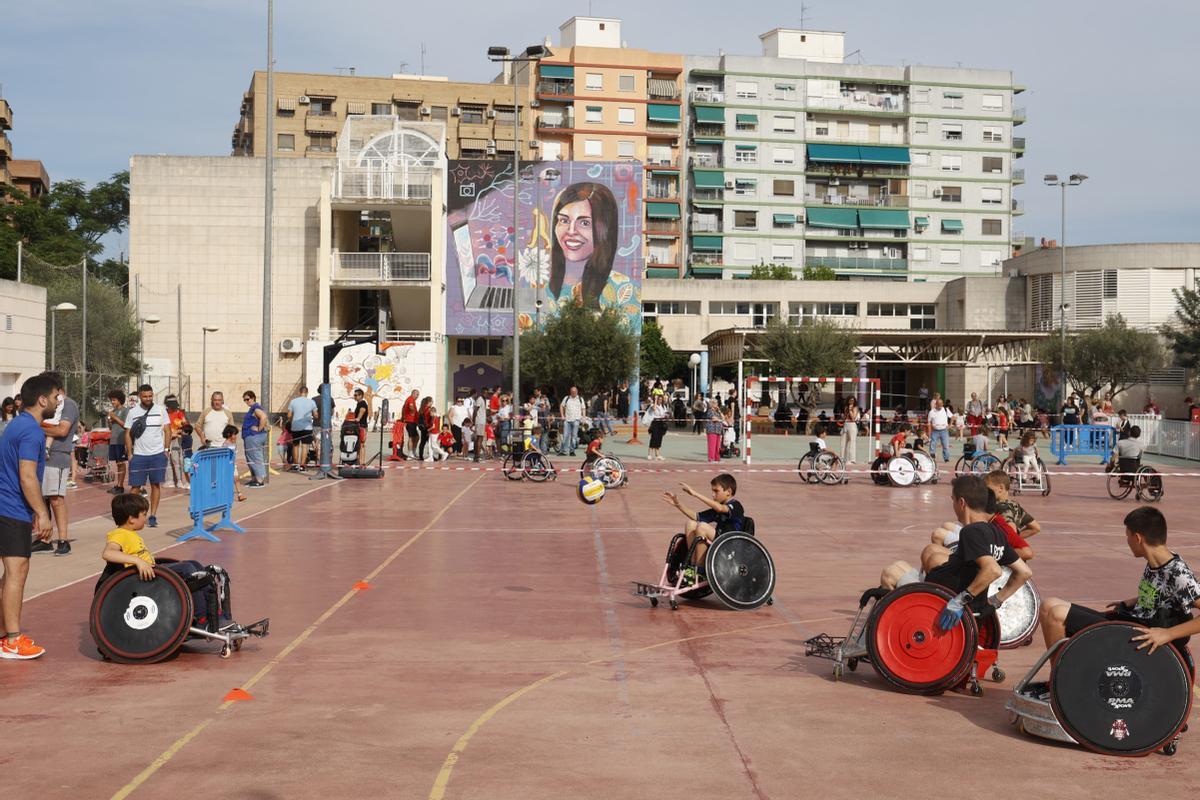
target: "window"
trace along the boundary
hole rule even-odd
[[[930,304],[914,304],[909,306],[908,313],[910,324],[910,329],[915,330],[931,330],[936,328],[936,305]]]
[[[700,301],[656,301],[643,303],[643,317],[658,315],[700,315]]]
[[[930,101],[930,89],[927,87],[918,87],[913,90],[913,102],[917,104],[928,104]]]
[[[795,117],[792,115],[775,115],[773,118],[773,130],[776,132],[785,132],[790,133],[795,132]]]
[[[563,143],[548,141],[542,144],[541,148],[542,158],[545,160],[562,160],[562,153]]]
[[[634,158],[636,154],[635,146],[635,142],[631,141],[618,141],[617,154],[619,158]]]
[[[990,111],[1002,111],[1004,107],[1004,97],[1000,94],[982,94],[982,109]]]
[[[327,98],[311,97],[308,112],[311,115],[330,116],[334,115],[333,106],[334,98]]]
[[[929,252],[928,248],[922,247],[914,247],[910,249],[910,259],[914,261],[927,261],[929,257]]]
[[[942,107],[948,109],[960,109],[964,108],[963,99],[963,93],[959,92],[943,92],[943,100]]]
[[[737,98],[746,99],[756,99],[758,95],[758,84],[754,82],[735,81],[735,93]]]
[[[961,171],[962,165],[962,155],[942,155],[940,158],[940,167],[942,171],[956,172]]]
[[[517,120],[517,114],[511,106],[504,107],[498,105],[495,109],[495,120],[497,125],[502,125],[512,127]]]
[[[396,102],[394,113],[400,120],[409,121],[417,121],[419,118],[419,104],[408,102]]]
[[[914,134],[928,134],[928,121],[914,121]]]
[[[461,158],[466,159],[481,159],[485,158],[485,150],[483,149],[472,147],[461,147],[460,154]]]
[[[773,181],[773,194],[776,196],[794,196],[795,192],[795,180],[777,179]]]
[[[809,320],[821,317],[857,317],[859,312],[859,304],[851,302],[789,302],[789,322],[797,325]]]
[[[778,82],[774,84],[775,95],[777,99],[786,100],[794,99],[796,95],[796,88],[795,84],[789,83],[780,83]]]
[[[734,256],[735,260],[753,262],[758,260],[757,246],[751,242],[734,242]]]
[[[635,108],[618,108],[618,122],[621,124],[635,124]]]
[[[601,123],[603,109],[599,106],[586,106],[585,121],[588,123]]]
[[[590,157],[599,157],[603,155],[603,145],[602,140],[588,139],[584,143],[584,155]]]
[[[942,123],[942,131],[943,139],[949,141],[961,141],[963,137],[963,127],[961,123]]]
[[[783,214],[776,214],[772,215],[773,223],[773,228],[778,229],[794,229],[796,224],[796,215],[788,213]]]
[[[462,124],[484,124],[485,107],[477,105],[464,105],[460,107],[460,119]]]
[[[595,91],[599,91],[603,89],[603,75],[599,73],[586,73],[585,86],[587,90]]]
[[[295,150],[295,134],[281,134],[277,134],[277,149],[280,151],[285,151],[290,152]]]
[[[734,210],[734,227],[740,229],[757,229],[757,211]]]
[[[778,303],[752,303],[752,327],[764,327],[773,319],[778,315]]]
[[[334,135],[311,134],[309,138],[308,151],[313,152],[334,152]]]
[[[829,136],[829,123],[827,122],[818,122],[814,123],[814,136]]]
[[[870,317],[883,317],[908,316],[908,305],[899,303],[868,303],[867,308],[867,315]]]
[[[983,129],[983,141],[986,143],[1002,143],[1004,140],[1002,126],[985,126]]]
[[[982,159],[982,171],[986,173],[999,174],[1003,174],[1003,158],[996,156],[984,156]]]
[[[1002,260],[1002,255],[1000,251],[994,250],[982,250],[980,254],[980,261],[982,266],[999,266]]]
[[[752,145],[737,145],[735,151],[735,162],[751,164],[757,163],[757,147]]]
[[[447,121],[448,117],[448,107],[444,106],[431,106],[431,119],[438,121]]]
[[[998,219],[983,219],[981,222],[981,233],[984,235],[1002,235],[1002,220]]]
[[[501,354],[503,339],[497,338],[461,338],[456,341],[456,354],[460,356],[497,356]]]
[[[752,197],[756,195],[757,191],[757,179],[744,178],[735,180],[735,195],[743,197]]]
[[[772,243],[771,248],[771,258],[773,262],[792,262],[795,257],[795,245],[788,243]]]
[[[962,201],[962,190],[961,186],[940,186],[941,197],[942,203],[958,203]]]
[[[911,161],[914,166],[929,166],[931,162],[931,152],[919,152],[915,151],[911,153]]]
[[[735,129],[739,131],[758,131],[757,115],[737,114],[735,120]]]
[[[988,205],[1001,205],[1003,202],[1003,189],[994,187],[983,187],[981,190],[981,199],[983,204]]]
[[[961,263],[961,250],[955,249],[942,249],[940,253],[939,263],[945,265],[957,265]]]
[[[749,315],[751,312],[751,305],[749,302],[727,301],[709,301],[709,315]]]
[[[773,150],[773,160],[775,164],[795,164],[795,154],[793,148],[787,148],[775,147]]]
[[[1103,274],[1103,299],[1116,299],[1117,295],[1117,270],[1105,270]]]
[[[391,114],[392,106],[391,102],[373,102],[371,105],[371,114],[374,115],[386,116]]]
[[[631,92],[635,91],[635,75],[619,75],[619,91],[624,92]]]

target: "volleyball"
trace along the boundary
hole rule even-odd
[[[603,497],[606,490],[604,483],[596,478],[586,477],[579,481],[577,492],[579,498],[585,505],[596,505]]]

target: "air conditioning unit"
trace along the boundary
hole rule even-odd
[[[311,102],[310,98],[306,95],[301,95],[297,100],[298,104],[307,105]]]
[[[943,193],[940,188],[936,188],[932,190],[932,197],[941,197]]]
[[[297,338],[285,338],[280,340],[279,347],[280,352],[284,354],[298,354],[303,352],[304,345],[302,339]]]
[[[461,115],[461,108],[457,106],[451,108],[451,115],[457,117]]]
[[[840,179],[835,178],[831,178],[828,183],[829,186],[840,186]]]
[[[496,113],[494,109],[488,109],[485,116],[489,119],[496,119]]]
[[[532,99],[529,103],[531,108],[536,108],[540,107],[540,101],[536,99]]]
[[[725,188],[728,189],[734,189],[735,187],[735,182],[733,181],[726,181],[725,184]]]
[[[536,140],[531,140],[529,144],[530,149],[535,150],[539,149],[540,145],[540,142]]]
[[[431,108],[428,106],[421,106],[419,110],[420,115],[427,116],[431,115]]]

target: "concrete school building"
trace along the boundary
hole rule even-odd
[[[0,279],[0,400],[18,394],[23,381],[47,369],[47,293],[44,287]]]

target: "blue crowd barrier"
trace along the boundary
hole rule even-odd
[[[192,530],[179,538],[180,542],[196,538],[217,542],[221,540],[211,532],[223,528],[244,534],[244,529],[232,521],[231,514],[235,492],[235,451],[222,446],[206,448],[196,452],[191,461],[191,485],[189,503],[189,511],[194,524]],[[204,522],[206,516],[218,513],[222,515],[218,521],[207,527]]]
[[[1099,456],[1101,465],[1108,462],[1117,440],[1117,430],[1109,425],[1058,425],[1051,428],[1050,452],[1057,457],[1056,465],[1067,465],[1067,456]]]

